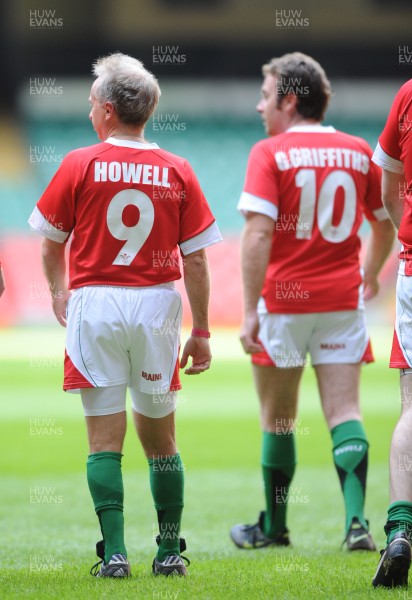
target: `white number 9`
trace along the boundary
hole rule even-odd
[[[107,225],[111,235],[115,238],[126,242],[112,263],[114,265],[120,265],[129,266],[132,262],[146,241],[152,229],[154,221],[154,208],[151,199],[144,193],[138,190],[132,189],[128,189],[120,192],[115,195],[108,206],[107,213]],[[138,208],[140,215],[139,222],[135,225],[130,227],[125,225],[122,218],[123,211],[127,205],[133,205]]]

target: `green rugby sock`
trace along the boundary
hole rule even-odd
[[[264,483],[266,503],[266,509],[263,527],[264,534],[268,537],[273,538],[285,528],[286,523],[287,498],[289,491],[289,487],[294,473],[296,461],[295,437],[293,432],[285,434],[279,434],[263,431],[262,450],[262,467]]]
[[[87,478],[90,491],[99,520],[105,546],[105,562],[107,563],[113,554],[120,553],[127,557],[124,539],[124,528],[123,505],[124,494],[121,467],[122,454],[114,452],[101,452],[89,455],[87,462]]]
[[[157,511],[160,539],[160,543],[157,554],[157,560],[164,561],[167,556],[174,554],[180,555],[180,532],[181,520],[184,503],[184,467],[179,454],[148,459],[150,478],[150,484],[155,507]]]
[[[331,430],[334,462],[339,478],[343,494],[346,514],[345,531],[348,531],[353,518],[357,517],[363,526],[367,528],[364,512],[368,458],[368,443],[362,423],[357,420],[351,420],[340,424]]]
[[[393,539],[396,533],[400,531],[405,531],[411,534],[412,530],[412,502],[402,501],[391,503],[388,510],[388,520],[385,528],[385,532],[387,535],[387,543],[389,544]]]

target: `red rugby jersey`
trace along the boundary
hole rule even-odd
[[[69,287],[73,289],[86,285],[148,286],[176,280],[181,277],[179,260],[180,252],[185,255],[218,242],[222,239],[217,225],[191,166],[186,160],[151,144],[108,138],[106,142],[69,152],[38,203],[29,220],[32,227],[51,240],[63,243],[71,236],[69,260]]]
[[[398,234],[398,238],[402,244],[402,249],[398,257],[407,260],[405,271],[406,275],[412,275],[412,266],[410,262],[412,258],[412,78],[402,86],[397,94],[391,107],[385,127],[380,137],[373,156],[373,161],[386,170],[396,173],[405,175],[405,184],[404,189],[399,190],[400,196],[404,198],[404,210]]]
[[[372,151],[363,139],[320,125],[292,127],[282,134],[260,141],[253,147],[249,158],[244,189],[238,206],[240,210],[265,214],[275,221],[271,253],[262,294],[269,312],[284,313],[303,313],[350,310],[363,306],[362,289],[362,277],[359,260],[361,242],[358,233],[364,214],[369,221],[388,219],[382,204],[380,185],[380,169],[371,162]]]

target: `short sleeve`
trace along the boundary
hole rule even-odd
[[[389,215],[384,207],[382,202],[381,185],[381,171],[380,167],[371,161],[368,176],[368,185],[364,201],[364,213],[366,218],[370,221],[380,221],[389,219]]]
[[[38,202],[29,219],[29,223],[32,229],[38,232],[47,238],[57,242],[64,243],[68,238],[74,226],[75,220],[76,184],[78,179],[77,162],[73,153],[69,153],[65,158]]]
[[[213,215],[195,174],[189,163],[185,161],[185,177],[186,183],[185,190],[185,194],[182,199],[180,213],[180,234],[179,245],[183,255],[186,255],[219,242],[223,240]]]
[[[400,174],[404,173],[404,166],[401,157],[402,148],[401,147],[401,139],[403,127],[403,104],[409,92],[410,95],[410,87],[409,82],[401,87],[396,96],[391,107],[385,126],[381,134],[373,156],[373,161],[381,167],[388,171]]]
[[[275,220],[277,220],[279,199],[278,200],[277,167],[273,155],[265,140],[258,143],[252,148],[248,161],[244,186],[237,208],[244,213],[251,212],[255,212],[263,214]]]

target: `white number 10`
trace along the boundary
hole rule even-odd
[[[126,242],[112,263],[114,265],[120,265],[129,266],[146,241],[152,229],[154,221],[154,208],[151,199],[144,193],[138,190],[132,189],[128,189],[117,193],[112,199],[107,210],[107,225],[109,230],[113,237]],[[139,219],[136,225],[130,227],[125,225],[122,218],[123,211],[127,205],[133,205],[137,207],[139,211]]]
[[[316,214],[319,231],[324,239],[333,243],[338,243],[347,239],[350,235],[356,216],[356,189],[354,181],[351,175],[344,171],[337,170],[330,173],[325,179],[319,191]],[[296,175],[295,180],[296,186],[302,189],[300,197],[299,216],[296,229],[296,239],[311,239],[315,215],[316,199],[316,174],[314,169],[301,169]],[[336,192],[339,187],[343,187],[344,195],[344,204],[342,216],[338,225],[333,227],[332,222]]]

